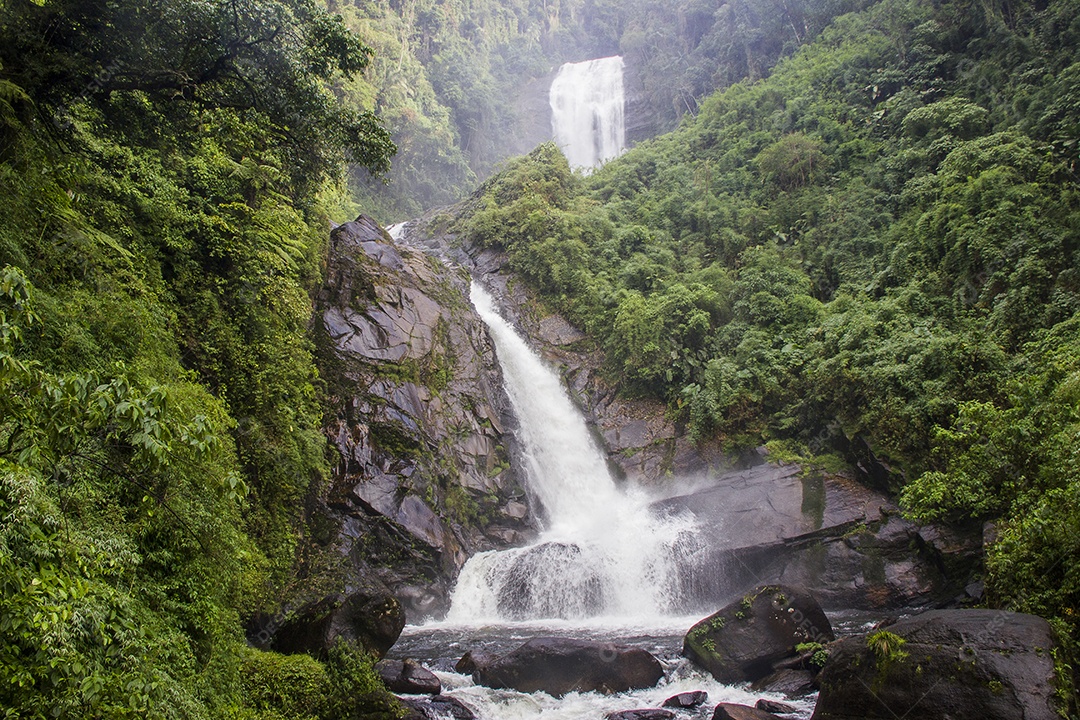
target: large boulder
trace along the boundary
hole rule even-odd
[[[375,664],[376,671],[385,685],[391,692],[406,694],[422,694],[437,695],[441,693],[441,682],[434,674],[413,660],[398,660],[384,659]]]
[[[771,585],[760,587],[693,626],[684,638],[683,654],[708,671],[721,683],[734,683],[757,680],[773,672],[775,663],[796,655],[796,646],[802,643],[832,641],[834,636],[828,619],[814,598],[801,590],[785,586]]]
[[[936,610],[903,619],[870,634],[845,638],[830,646],[830,654],[821,675],[821,692],[812,720],[894,720],[898,717],[958,720],[1052,720],[1059,717],[1054,708],[1053,636],[1048,622],[1035,616],[992,610]]]
[[[663,676],[663,670],[658,660],[644,649],[583,640],[560,638],[536,638],[529,641],[513,651],[477,669],[473,679],[479,684],[494,688],[509,688],[524,692],[542,691],[554,696],[561,696],[571,692],[587,692],[616,693],[631,689],[653,687]]]
[[[341,640],[356,644],[380,658],[395,644],[406,623],[405,614],[399,601],[383,585],[371,580],[361,588],[353,588],[350,592],[328,595],[308,602],[279,621],[272,618],[259,625],[260,629],[248,635],[255,644],[286,653],[308,652],[314,655],[324,655],[335,642]]]

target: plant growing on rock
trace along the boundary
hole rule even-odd
[[[894,666],[901,663],[909,657],[909,653],[903,650],[906,640],[898,635],[886,630],[881,630],[867,636],[866,646],[874,653],[877,673],[872,684],[872,689],[876,690],[882,686]]]
[[[800,655],[809,655],[807,663],[810,669],[817,670],[821,670],[824,666],[829,656],[829,651],[822,643],[816,642],[806,642],[795,645],[795,651]]]
[[[866,640],[866,644],[874,653],[879,663],[901,662],[910,655],[902,649],[907,641],[898,635],[886,630],[881,630],[869,635]]]

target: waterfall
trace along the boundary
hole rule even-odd
[[[552,124],[556,141],[565,154],[571,166],[592,169],[621,154],[625,148],[625,137],[623,73],[623,59],[617,56],[576,63],[567,63],[562,66],[550,89],[549,98],[552,111]]]
[[[657,517],[648,509],[649,499],[644,493],[620,490],[612,480],[602,453],[594,444],[584,420],[565,391],[556,372],[545,364],[497,312],[489,294],[474,283],[470,298],[492,335],[512,406],[516,413],[529,486],[547,514],[546,526],[536,542],[527,547],[481,553],[471,558],[461,571],[447,619],[451,621],[510,620],[611,616],[632,618],[651,617],[677,610],[679,589],[685,582],[686,567],[679,556],[691,556],[698,548],[692,521],[684,516]]]

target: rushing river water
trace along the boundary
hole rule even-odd
[[[813,708],[813,700],[790,701],[774,693],[753,692],[746,688],[721,684],[679,656],[683,635],[699,617],[662,617],[650,625],[624,623],[615,618],[599,618],[588,621],[526,621],[491,624],[459,624],[447,622],[408,627],[391,652],[392,657],[417,659],[437,674],[444,687],[444,693],[456,698],[472,708],[481,720],[600,720],[610,712],[660,706],[665,699],[681,692],[705,690],[710,698],[699,710],[679,712],[683,718],[710,718],[717,702],[728,702],[752,705],[762,697],[786,702],[799,710],[798,717],[808,718]],[[475,685],[470,677],[453,672],[453,665],[466,651],[478,649],[497,654],[510,651],[529,639],[542,636],[580,638],[642,647],[657,657],[665,668],[665,679],[655,687],[608,696],[597,693],[570,693],[560,699],[543,693],[522,693],[511,690],[497,690]]]

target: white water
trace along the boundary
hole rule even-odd
[[[628,622],[677,612],[681,572],[686,572],[685,558],[698,549],[693,523],[688,517],[658,517],[649,512],[647,495],[616,487],[582,417],[565,392],[555,371],[542,362],[497,312],[488,293],[474,283],[471,298],[479,314],[489,327],[518,423],[529,486],[547,514],[546,527],[536,542],[528,547],[482,553],[470,559],[460,573],[446,621],[475,623],[556,618],[614,617]]]
[[[592,169],[621,154],[625,149],[625,99],[623,83],[623,59],[617,56],[576,63],[564,63],[552,84],[549,93],[554,135],[572,167]]]
[[[599,718],[616,711],[660,706],[665,699],[680,692],[703,690],[709,695],[706,705],[697,711],[678,715],[687,720],[711,717],[713,707],[722,701],[753,706],[758,698],[765,697],[795,705],[801,718],[808,718],[813,710],[813,699],[792,701],[774,693],[753,692],[744,686],[732,686],[719,683],[706,672],[679,656],[683,634],[697,618],[660,617],[646,624],[614,624],[601,620],[528,622],[481,626],[475,624],[457,625],[446,622],[407,627],[392,652],[393,657],[418,659],[435,671],[443,685],[444,693],[461,701],[473,709],[481,720],[578,720],[582,718]],[[645,649],[658,658],[665,669],[665,677],[657,686],[610,695],[593,692],[573,693],[557,698],[542,692],[529,693],[478,686],[470,677],[451,671],[452,664],[466,651],[479,649],[497,655],[508,652],[526,640],[538,636],[557,636],[633,645]]]

